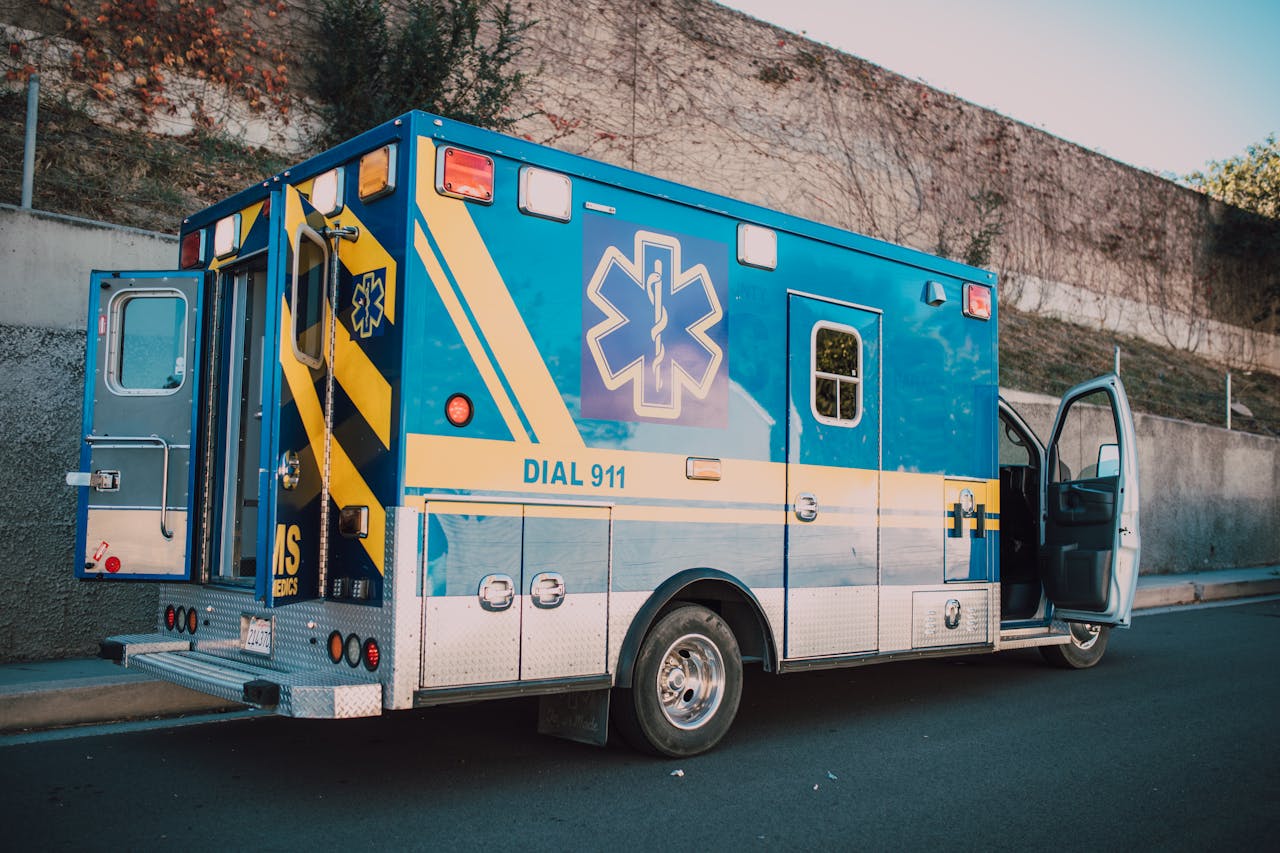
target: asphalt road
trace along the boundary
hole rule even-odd
[[[1280,668],[1280,600],[1254,604],[1141,616],[1130,631],[1116,633],[1103,664],[1088,672],[1049,669],[1033,651],[784,676],[749,673],[743,706],[728,738],[710,755],[679,761],[646,758],[615,744],[600,750],[534,734],[536,705],[524,700],[404,713],[380,719],[334,722],[261,718],[0,747],[0,825],[5,849],[201,850],[368,849],[935,849],[947,851],[1076,847],[1089,850],[1269,848],[1280,830]]]

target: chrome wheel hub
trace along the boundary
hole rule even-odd
[[[657,675],[657,685],[662,713],[674,727],[684,730],[692,730],[701,726],[714,716],[722,701],[725,690],[725,666],[720,651],[711,640],[699,634],[687,634],[674,641],[664,654]]]
[[[1097,642],[1100,635],[1100,627],[1092,624],[1072,622],[1070,626],[1072,644],[1083,651],[1089,649]]]

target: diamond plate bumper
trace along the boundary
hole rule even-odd
[[[118,644],[123,648],[122,663],[126,666],[185,687],[222,698],[271,710],[284,716],[333,719],[380,715],[382,708],[382,685],[336,669],[282,671],[218,657],[204,652],[173,649],[173,641],[160,635],[131,635],[110,638],[109,642]]]

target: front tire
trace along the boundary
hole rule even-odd
[[[633,674],[633,687],[615,690],[615,721],[626,741],[639,750],[672,757],[692,756],[711,749],[727,733],[735,716],[741,696],[742,668],[739,646],[729,626],[714,612],[700,605],[685,604],[668,611],[653,626],[640,647]]]
[[[1045,660],[1052,665],[1062,668],[1073,669],[1085,669],[1095,666],[1102,658],[1106,650],[1109,639],[1110,627],[1077,622],[1070,622],[1069,627],[1071,634],[1071,642],[1066,644],[1040,647],[1040,651]]]

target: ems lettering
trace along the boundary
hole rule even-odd
[[[625,489],[625,466],[594,463],[589,466],[585,463],[580,466],[577,461],[554,460],[526,458],[523,465],[523,482],[527,484],[552,485],[616,489]]]
[[[273,597],[281,597],[297,594],[299,585],[297,575],[300,565],[300,544],[302,536],[299,525],[277,524],[273,565]]]

